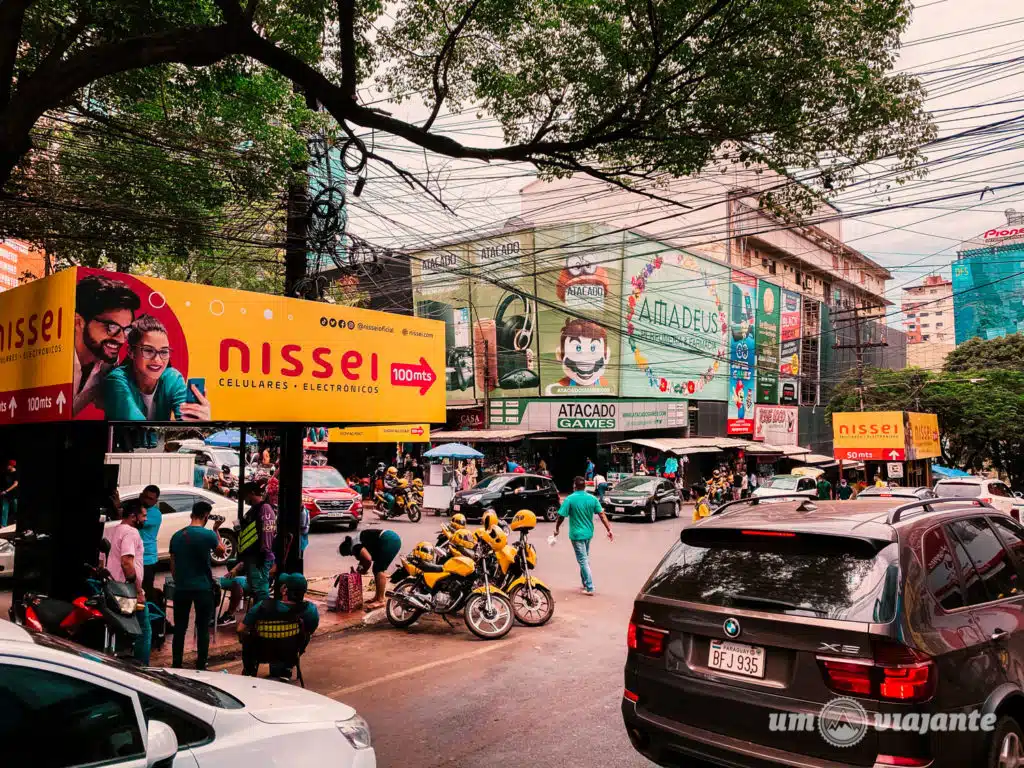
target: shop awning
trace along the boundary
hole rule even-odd
[[[812,453],[810,449],[795,445],[777,446],[765,443],[747,443],[744,447],[748,453],[757,455],[766,454],[776,454],[786,457],[797,457]]]
[[[448,430],[432,432],[431,437],[431,442],[449,442],[453,441],[466,443],[479,442],[488,442],[505,443],[518,441],[526,437],[541,433],[536,431],[508,429],[486,429],[482,430]]]
[[[637,438],[618,441],[611,444],[628,444],[650,448],[665,453],[671,453],[677,455],[687,455],[699,453],[712,453],[721,451],[728,448],[743,448],[749,446],[750,442],[732,438],[702,437],[695,438]]]
[[[819,454],[810,453],[802,457],[802,461],[806,464],[813,465],[830,465],[838,463],[833,457]]]

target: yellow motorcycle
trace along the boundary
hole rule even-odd
[[[387,520],[407,515],[411,522],[418,522],[421,517],[421,506],[417,499],[414,490],[406,480],[402,479],[397,481],[396,486],[383,492],[378,490],[374,494],[374,511],[380,519]],[[393,501],[389,501],[386,496],[387,492],[393,496]]]
[[[501,638],[511,630],[515,619],[510,598],[498,587],[491,585],[486,569],[479,566],[483,559],[482,546],[475,535],[466,529],[460,529],[451,537],[450,556],[440,562],[435,549],[429,542],[420,542],[400,564],[406,575],[387,595],[385,610],[388,621],[397,628],[408,628],[425,613],[437,614],[450,624],[448,616],[463,611],[466,627],[476,636],[489,640]]]
[[[531,510],[520,510],[511,520],[509,527],[513,532],[519,531],[519,541],[515,544],[509,544],[508,535],[498,524],[487,529],[478,531],[478,537],[491,549],[485,561],[485,569],[497,585],[509,596],[517,621],[528,626],[542,626],[553,616],[555,602],[551,590],[541,581],[531,574],[537,563],[537,551],[528,541],[528,533],[536,527],[537,521],[536,515]]]

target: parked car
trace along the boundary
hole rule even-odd
[[[311,525],[336,524],[345,524],[349,530],[355,530],[358,526],[363,514],[361,495],[351,488],[337,469],[328,465],[318,466],[304,466],[302,472],[302,503],[309,512]]]
[[[932,768],[1016,765],[1024,758],[1024,621],[1024,527],[979,499],[929,500],[877,499],[815,502],[812,512],[799,497],[763,506],[742,502],[685,530],[637,595],[629,628],[622,713],[629,738],[638,751],[661,766],[708,763],[735,768],[774,766],[928,766]],[[875,715],[921,716],[994,713],[994,730],[973,729],[938,733],[873,727]]]
[[[929,487],[880,487],[870,486],[861,491],[858,495],[857,499],[880,498],[896,498],[921,499],[936,498],[937,496]]]
[[[171,537],[179,530],[189,525],[193,506],[198,501],[207,501],[213,508],[213,514],[221,515],[229,522],[237,519],[237,502],[208,490],[184,485],[162,486],[158,506],[162,514],[162,520],[158,535],[158,556],[162,562],[170,558],[169,546]],[[225,548],[225,555],[211,555],[213,565],[222,565],[234,559],[237,551],[237,534],[228,524],[219,529]],[[137,485],[118,488],[122,503],[139,497],[145,486]],[[119,521],[113,520],[106,523],[106,528],[118,525]]]
[[[368,726],[352,707],[305,689],[276,681],[216,673],[135,667],[48,635],[31,633],[5,620],[0,620],[0,698],[5,704],[4,728],[11,736],[3,744],[5,764],[63,766],[88,764],[124,768],[173,765],[177,768],[221,768],[240,765],[329,765],[344,768],[375,768],[376,761]]]
[[[666,479],[648,476],[636,476],[623,479],[606,493],[603,505],[605,513],[610,517],[641,517],[652,524],[659,517],[679,517],[682,502],[681,498],[673,483]]]
[[[758,487],[753,491],[752,496],[759,497],[766,497],[788,495],[795,493],[805,495],[811,498],[816,498],[817,494],[816,482],[814,478],[808,476],[788,474],[790,475],[776,475],[762,479]]]
[[[211,504],[214,513],[222,516],[229,521],[237,520],[237,503],[211,491],[186,485],[166,485],[161,487],[161,494],[158,505],[162,514],[162,521],[158,536],[158,556],[161,561],[168,561],[170,540],[174,533],[190,524],[191,510],[196,502],[202,500]],[[228,524],[219,529],[225,548],[224,555],[211,555],[213,565],[223,565],[235,559],[237,551],[237,532]],[[15,548],[13,544],[0,538],[0,577],[13,575]],[[119,487],[119,493],[122,503],[139,497],[145,485]],[[0,530],[0,536],[14,536],[17,527],[12,524]],[[105,525],[105,529],[118,525],[120,521],[110,520]]]
[[[510,518],[521,509],[530,509],[540,518],[553,522],[556,518],[560,503],[558,491],[552,479],[541,475],[527,474],[502,473],[485,477],[474,488],[456,493],[449,506],[449,514],[462,513],[470,520],[479,520],[487,508],[493,508],[502,519]]]
[[[1020,521],[1021,509],[1024,505],[1024,499],[1016,497],[1008,485],[1000,480],[977,477],[962,477],[940,480],[935,484],[934,491],[938,497],[977,498],[991,505],[1000,511],[1008,514]]]

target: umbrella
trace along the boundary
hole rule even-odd
[[[240,431],[231,429],[218,432],[206,438],[204,443],[216,447],[239,447],[240,443]],[[258,444],[258,440],[250,434],[248,434],[246,440],[247,445],[253,445]]]
[[[445,458],[454,459],[484,458],[482,453],[466,445],[457,443],[450,443],[441,445],[424,453],[424,457],[441,459]]]

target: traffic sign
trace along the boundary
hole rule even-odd
[[[887,476],[891,479],[902,479],[904,475],[903,469],[903,464],[898,462],[889,462],[887,465]]]

